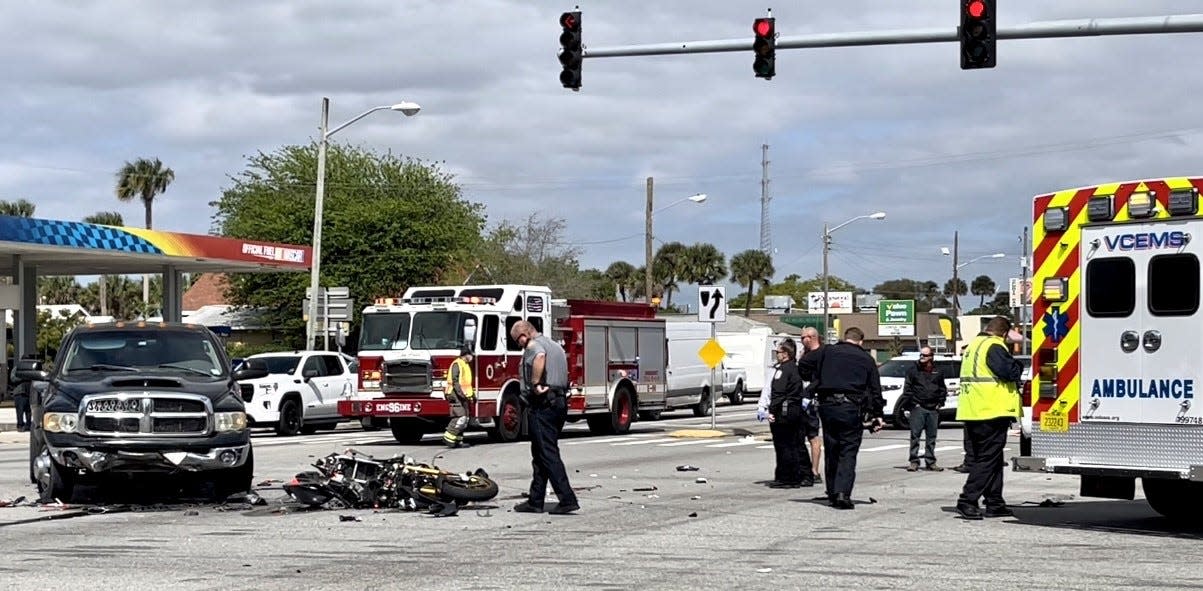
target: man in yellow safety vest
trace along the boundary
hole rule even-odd
[[[1013,515],[1003,499],[1004,449],[1011,424],[1021,416],[1020,384],[1024,366],[1011,355],[1007,341],[1020,341],[1023,337],[1013,330],[1011,323],[1006,317],[998,316],[989,321],[984,330],[970,342],[962,358],[959,397],[956,419],[964,424],[968,446],[966,461],[968,475],[955,509],[962,518],[979,520],[985,517],[1005,517]],[[985,511],[978,507],[978,500],[984,498]]]
[[[470,365],[474,357],[474,353],[470,345],[466,345],[461,349],[460,356],[455,359],[448,370],[445,388],[445,396],[450,404],[452,419],[449,423],[443,437],[445,444],[449,447],[471,447],[463,439],[463,434],[469,419],[469,408],[475,397],[473,375]]]

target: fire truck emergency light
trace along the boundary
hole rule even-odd
[[[1042,287],[1042,296],[1046,301],[1053,302],[1062,302],[1066,301],[1068,289],[1068,278],[1062,277],[1054,277],[1044,279]]]
[[[1045,232],[1061,232],[1067,229],[1068,225],[1068,213],[1066,208],[1059,207],[1048,208],[1043,215],[1043,225]]]
[[[1133,193],[1129,198],[1127,207],[1129,216],[1135,218],[1146,217],[1150,215],[1155,211],[1154,200],[1152,194],[1146,191],[1146,192]]]
[[[1172,215],[1196,215],[1198,212],[1198,191],[1192,188],[1171,191],[1168,200],[1168,212]]]
[[[1093,197],[1088,200],[1087,207],[1087,212],[1088,220],[1092,222],[1111,221],[1114,217],[1114,205],[1113,196],[1109,196]]]

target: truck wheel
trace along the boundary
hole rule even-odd
[[[711,403],[710,399],[711,395],[711,391],[709,387],[703,388],[701,400],[693,407],[693,414],[698,417],[709,416],[711,409]]]
[[[417,421],[400,418],[392,418],[390,421],[390,428],[394,437],[399,443],[408,444],[412,444],[420,442],[425,433]]]
[[[504,393],[499,403],[497,415],[494,419],[495,427],[489,429],[489,435],[496,441],[505,443],[517,441],[521,437],[524,414],[516,396],[511,392]]]
[[[294,398],[287,398],[281,403],[279,411],[280,417],[279,421],[276,427],[276,433],[281,436],[296,436],[301,430],[303,422],[303,413],[299,401]]]
[[[49,462],[49,469],[46,480],[38,483],[38,489],[40,493],[42,502],[53,502],[57,500],[63,503],[72,503],[76,481],[76,475],[72,469],[60,465],[51,458]]]
[[[377,431],[381,429],[381,425],[377,424],[375,418],[370,416],[360,417],[360,425],[364,431]]]
[[[731,405],[739,405],[744,402],[745,394],[745,388],[742,380],[738,380],[734,390],[728,397],[729,401]]]
[[[1158,513],[1177,522],[1193,525],[1203,524],[1203,513],[1198,506],[1198,500],[1203,494],[1203,483],[1180,480],[1142,478],[1142,487],[1149,505]]]
[[[212,501],[219,503],[226,501],[231,495],[249,492],[253,483],[254,459],[253,448],[248,448],[248,455],[243,465],[235,468],[214,472],[211,480],[212,488]]]

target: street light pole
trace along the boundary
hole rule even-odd
[[[955,322],[959,315],[959,300],[958,296],[959,286],[958,282],[959,276],[958,277],[959,266],[958,262],[959,250],[959,231],[954,231],[953,262],[953,269],[951,291],[953,318]]]
[[[829,299],[829,281],[828,258],[832,233],[845,226],[861,219],[868,219],[883,220],[886,216],[886,212],[876,212],[872,214],[856,216],[834,227],[829,229],[827,223],[824,223],[824,227],[822,239],[823,243],[823,262],[822,266],[823,284],[823,299],[824,321],[823,329],[824,333],[822,340],[827,341],[827,333],[830,329],[830,315],[828,299]]]
[[[306,329],[306,349],[316,348],[316,341],[320,270],[323,217],[325,173],[329,137],[373,112],[386,109],[400,112],[407,116],[412,116],[418,113],[421,107],[417,103],[407,102],[374,107],[329,131],[329,97],[323,97],[322,102],[317,164],[316,192],[315,198],[310,288],[310,304]],[[327,330],[325,347],[328,347],[328,332]]]
[[[652,271],[653,261],[653,177],[648,176],[646,183],[646,208],[645,231],[645,297],[648,305],[651,306],[653,300],[652,291],[653,275]]]

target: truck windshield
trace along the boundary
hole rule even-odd
[[[300,361],[300,356],[267,356],[263,357],[253,357],[248,360],[266,369],[270,375],[290,375],[295,372]]]
[[[359,350],[378,350],[403,349],[408,346],[410,327],[410,314],[403,312],[391,312],[387,313],[363,313],[363,324],[361,331]]]
[[[879,369],[879,373],[880,377],[887,377],[904,378],[908,370],[915,365],[916,359],[893,359],[883,364]]]
[[[188,379],[222,378],[227,375],[224,362],[213,341],[198,331],[154,329],[128,330],[101,330],[80,332],[68,343],[62,359],[60,376],[86,378],[100,374],[133,373],[157,373],[178,374]]]
[[[462,312],[422,312],[414,315],[412,335],[412,348],[420,350],[443,349],[459,349],[462,343],[463,329],[466,320],[475,316]]]

